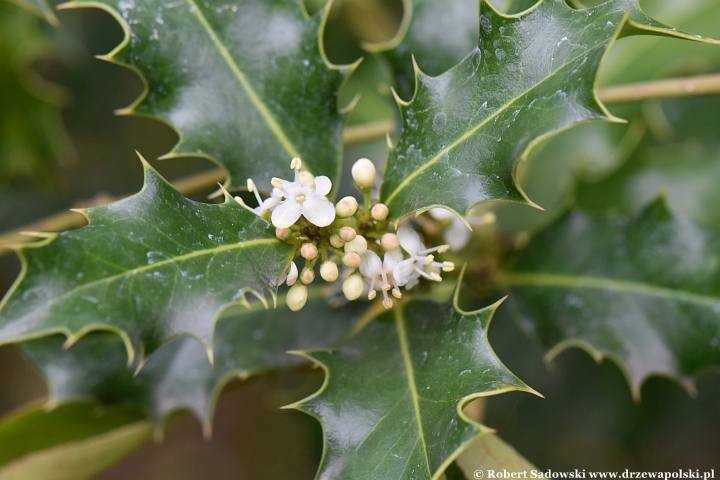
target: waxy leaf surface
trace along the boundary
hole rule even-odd
[[[112,12],[125,28],[125,41],[106,58],[128,65],[140,73],[146,81],[146,94],[125,111],[161,117],[178,131],[181,139],[169,156],[202,156],[220,162],[229,172],[228,187],[244,187],[248,178],[253,178],[261,189],[269,191],[271,177],[287,177],[291,157],[302,157],[306,169],[317,175],[326,175],[334,180],[338,176],[344,120],[337,108],[336,94],[343,80],[342,72],[327,67],[320,50],[318,40],[322,22],[320,13],[311,19],[307,17],[299,0],[240,0],[236,2],[181,0],[104,0],[100,2],[80,0],[65,5],[69,7],[100,6]]]
[[[636,399],[643,379],[655,374],[677,378],[690,389],[694,379],[703,369],[720,364],[720,236],[715,232],[669,212],[662,201],[656,201],[637,217],[595,217],[576,212],[570,213],[538,235],[515,260],[512,272],[507,276],[512,302],[518,310],[521,326],[550,348],[550,359],[569,346],[583,346],[597,359],[607,356],[617,361],[625,371]]]
[[[4,416],[0,428],[0,480],[31,479],[56,480],[91,480],[101,472],[135,450],[152,437],[152,426],[137,409],[130,407],[121,407],[105,409],[95,404],[84,402],[76,402],[57,407],[49,411],[40,405],[23,407]]]
[[[612,0],[594,8],[582,10],[572,9],[561,0],[544,0],[533,8],[514,16],[500,14],[486,3],[481,3],[479,46],[455,67],[439,76],[431,77],[417,69],[415,93],[411,102],[398,102],[402,117],[402,131],[395,147],[391,150],[380,196],[396,219],[435,206],[444,206],[464,215],[475,203],[497,200],[528,202],[514,181],[515,164],[539,139],[581,122],[612,119],[596,98],[594,87],[599,67],[607,49],[618,36],[645,33],[694,38],[671,30],[645,16],[632,0]]]
[[[500,362],[487,341],[487,328],[497,304],[472,313],[464,312],[451,305],[428,301],[412,301],[379,316],[350,341],[338,349],[302,352],[326,369],[326,381],[318,393],[294,406],[320,419],[325,433],[325,451],[318,479],[390,478],[395,479],[436,479],[473,439],[486,429],[471,421],[462,412],[463,406],[473,398],[515,390],[531,391]]]
[[[263,219],[231,200],[219,205],[199,203],[186,199],[146,164],[144,187],[140,193],[118,202],[86,210],[89,226],[49,236],[45,241],[24,246],[19,251],[23,265],[21,276],[0,305],[0,342],[7,343],[59,333],[67,334],[71,343],[91,330],[108,330],[118,333],[125,342],[131,364],[136,351],[142,356],[156,350],[164,343],[180,335],[194,336],[210,350],[215,322],[222,310],[232,304],[248,304],[245,295],[249,292],[262,296],[266,290],[274,291],[280,276],[290,261],[292,249],[275,239],[274,228]]]
[[[128,403],[140,406],[155,419],[158,429],[168,413],[177,409],[189,410],[202,421],[206,432],[210,432],[215,403],[224,385],[233,378],[245,379],[253,375],[275,369],[292,367],[304,363],[304,358],[285,353],[289,350],[334,346],[347,335],[368,307],[366,302],[354,302],[340,308],[332,308],[321,298],[311,298],[300,312],[290,312],[286,305],[270,311],[257,306],[250,310],[238,307],[228,312],[218,323],[214,340],[215,366],[210,365],[205,350],[191,338],[179,338],[164,346],[150,358],[137,376],[127,365],[125,349],[117,336],[104,332],[93,332],[67,350],[62,349],[63,338],[55,336],[24,342],[21,347],[26,356],[42,373],[48,383],[51,401],[60,403],[78,399],[94,400],[107,405]]]

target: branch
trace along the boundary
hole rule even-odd
[[[637,102],[651,100],[715,94],[720,94],[720,74],[711,74],[700,76],[644,82],[605,88],[598,91],[598,97],[604,104],[613,104]]]

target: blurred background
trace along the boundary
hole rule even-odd
[[[214,168],[207,160],[190,158],[160,162],[155,159],[170,150],[179,138],[166,124],[146,118],[114,115],[114,110],[127,106],[142,93],[142,82],[131,70],[93,58],[111,51],[122,39],[122,29],[108,13],[94,8],[56,11],[57,26],[7,0],[0,0],[0,232],[10,231],[71,207],[90,205],[135,192],[142,187],[142,169],[136,150],[170,180]],[[671,470],[679,468],[720,469],[720,374],[707,372],[698,379],[695,397],[671,380],[653,377],[643,385],[641,403],[634,403],[622,371],[610,360],[598,365],[583,350],[568,350],[548,366],[543,360],[543,351],[522,333],[502,306],[490,328],[490,341],[505,364],[546,399],[515,392],[488,399],[484,421],[539,468],[558,470]],[[533,233],[573,201],[592,211],[635,212],[661,191],[666,191],[672,208],[713,228],[720,228],[720,97],[701,97],[624,106],[610,109],[630,122],[626,125],[588,125],[575,128],[541,144],[519,170],[518,176],[529,197],[546,209],[545,213],[518,205],[492,205],[501,228],[516,233]],[[304,368],[230,383],[218,403],[213,440],[203,441],[200,424],[187,414],[176,414],[161,445],[149,443],[102,475],[101,479],[244,479],[313,478],[322,450],[322,433],[315,419],[297,412],[277,409],[316,391],[323,379],[321,371]],[[329,59],[338,65],[365,58],[340,95],[341,106],[360,93],[362,97],[350,120],[351,125],[393,119],[397,113],[390,94],[394,76],[382,55],[366,53],[360,45],[393,39],[404,14],[402,0],[335,0],[324,39]],[[720,71],[720,47],[655,37],[620,40],[603,67],[601,86]],[[14,346],[0,346],[0,414],[46,395],[44,382]],[[642,6],[654,17],[688,31],[720,39],[720,3],[716,0],[646,0]],[[348,161],[364,156],[383,164],[387,152],[384,138],[345,148]],[[0,296],[4,295],[21,270],[14,254],[0,255]],[[316,12],[323,0],[307,0],[308,11]],[[192,195],[196,200],[205,200],[212,187]],[[482,298],[466,298],[464,304],[482,306]],[[432,63],[424,69],[432,75]]]

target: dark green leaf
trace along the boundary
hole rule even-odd
[[[80,0],[66,4],[66,8],[94,6],[106,9],[123,25],[125,36],[123,43],[104,58],[130,66],[142,74],[146,82],[146,94],[124,111],[156,116],[165,120],[179,131],[180,141],[168,156],[201,156],[220,162],[229,172],[228,186],[243,187],[251,176],[262,189],[269,190],[272,176],[287,177],[291,157],[302,157],[306,169],[316,174],[328,175],[334,180],[338,177],[344,120],[337,108],[336,96],[344,75],[327,67],[318,43],[323,13],[308,19],[299,0],[241,0],[230,4],[224,1],[106,0],[100,2]]]
[[[210,355],[214,325],[221,311],[232,304],[248,304],[244,294],[251,292],[262,298],[266,289],[274,292],[281,274],[290,261],[292,249],[275,238],[274,229],[263,219],[231,200],[219,205],[199,203],[186,199],[145,163],[146,180],[142,192],[121,201],[85,211],[90,224],[80,229],[47,235],[47,240],[18,248],[24,268],[21,277],[0,304],[0,342],[7,343],[59,333],[68,335],[68,346],[92,330],[107,330],[118,333],[125,342],[131,364],[137,349],[141,357],[156,350],[164,343],[180,335],[194,336],[205,345]]]
[[[58,163],[67,165],[74,157],[74,151],[68,140],[61,121],[59,106],[67,103],[68,93],[64,88],[43,79],[32,67],[37,60],[51,56],[54,51],[48,31],[52,29],[33,14],[5,1],[0,2],[0,100],[0,185],[42,180],[48,181]]]
[[[617,36],[647,33],[693,38],[665,28],[645,16],[632,0],[614,0],[588,10],[573,10],[561,0],[544,0],[535,7],[516,16],[504,16],[483,2],[480,18],[480,46],[453,69],[437,77],[431,77],[417,70],[415,94],[411,103],[400,102],[403,129],[396,146],[391,150],[380,196],[396,218],[437,206],[444,206],[460,213],[466,213],[472,205],[483,201],[504,200],[529,203],[524,194],[516,185],[513,178],[516,162],[540,139],[579,122],[613,119],[595,97],[594,86],[598,69],[606,51]]]
[[[202,421],[206,432],[210,431],[215,403],[224,385],[234,377],[245,378],[272,369],[285,368],[304,363],[301,357],[285,354],[289,350],[334,346],[346,336],[368,307],[365,302],[353,302],[341,308],[333,309],[320,297],[310,299],[300,312],[294,313],[284,306],[273,312],[257,307],[251,310],[238,308],[228,312],[218,323],[214,340],[215,366],[210,365],[204,348],[191,338],[180,338],[164,346],[148,360],[137,376],[127,367],[125,349],[117,336],[103,332],[92,333],[67,350],[62,349],[63,338],[54,336],[23,343],[22,349],[31,362],[42,372],[48,383],[52,402],[64,402],[81,398],[99,401],[105,404],[132,403],[141,406],[159,423],[174,409],[187,409]]]
[[[656,201],[638,217],[593,217],[577,212],[570,213],[537,236],[515,261],[513,269],[506,279],[523,328],[538,338],[545,347],[550,348],[549,359],[571,345],[584,347],[598,360],[607,356],[617,361],[625,371],[636,399],[643,379],[654,374],[675,377],[691,389],[693,378],[707,367],[720,365],[720,238],[717,233],[668,212],[662,201]]]
[[[318,478],[350,479],[361,478],[424,479],[439,478],[445,469],[485,428],[469,420],[461,411],[463,406],[474,398],[516,390],[533,391],[505,368],[487,342],[487,328],[497,304],[475,312],[464,312],[458,309],[456,299],[454,305],[425,301],[412,301],[379,316],[340,349],[308,351],[302,353],[324,367],[327,379],[319,392],[293,406],[321,419],[325,433],[326,447]]]
[[[597,183],[581,183],[578,187],[578,202],[583,208],[598,211],[609,211],[636,214],[663,190],[666,194],[668,203],[675,209],[706,225],[720,227],[720,210],[716,207],[720,201],[720,139],[717,128],[720,117],[720,96],[706,98],[686,99],[664,103],[664,115],[667,121],[669,139],[661,143],[648,134],[641,146],[621,169],[609,178]]]
[[[4,418],[0,427],[0,480],[36,478],[46,480],[77,480],[90,479],[134,450],[152,436],[152,423],[142,420],[142,416],[137,410],[121,407],[105,410],[94,404],[82,402],[63,405],[50,411],[37,406],[21,409]]]

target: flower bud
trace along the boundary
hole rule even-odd
[[[318,254],[318,250],[315,244],[309,243],[304,243],[301,248],[300,253],[302,257],[308,260],[312,260],[316,258]]]
[[[298,276],[298,270],[296,265],[295,262],[291,262],[290,265],[290,269],[287,278],[286,283],[290,286],[294,285],[297,280]]]
[[[282,228],[278,227],[280,228],[276,228],[275,233],[277,238],[281,240],[285,240],[290,237],[292,231],[288,228]]]
[[[343,248],[345,242],[341,239],[339,235],[335,234],[331,235],[329,240],[331,245],[335,248]]]
[[[345,266],[352,268],[357,268],[360,264],[360,255],[355,252],[349,252],[344,255],[342,261]]]
[[[356,230],[351,227],[347,226],[340,228],[339,234],[340,238],[345,242],[347,242],[351,241],[355,239],[357,235]]]
[[[291,311],[298,311],[303,308],[307,300],[308,296],[308,288],[302,284],[298,284],[291,287],[288,292],[286,298],[286,302]]]
[[[315,277],[315,273],[313,269],[308,267],[304,267],[300,274],[300,281],[304,284],[309,284],[313,282]]]
[[[372,207],[371,211],[371,215],[374,220],[378,221],[382,221],[386,219],[389,213],[388,207],[380,202]]]
[[[382,236],[381,242],[381,246],[387,251],[394,250],[400,247],[399,243],[398,236],[392,233],[387,233]]]
[[[345,252],[355,252],[359,255],[363,255],[367,250],[367,242],[365,238],[361,235],[357,235],[352,241],[348,242],[344,245]]]
[[[358,187],[362,190],[366,190],[373,187],[375,180],[376,172],[374,164],[366,158],[361,158],[355,162],[351,170],[353,179]]]
[[[321,276],[325,281],[330,282],[335,281],[338,277],[338,268],[336,264],[332,261],[328,260],[323,263],[320,268],[320,272]]]
[[[340,218],[347,218],[355,214],[358,208],[358,203],[356,199],[352,196],[348,196],[341,199],[336,205],[336,215]]]
[[[362,294],[364,287],[362,277],[358,274],[353,274],[348,277],[343,283],[342,288],[344,294],[347,299],[351,301],[358,299]]]

